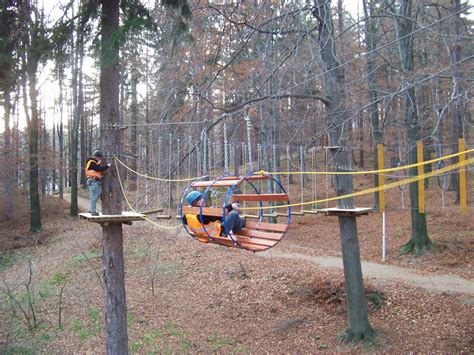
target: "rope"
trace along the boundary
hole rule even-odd
[[[404,166],[399,166],[392,168],[380,169],[382,170],[340,172],[318,171],[300,171],[292,172],[294,171],[280,172],[268,172],[261,170],[254,174],[269,175],[276,175],[280,174],[293,175],[301,174],[322,175],[344,175],[351,174],[355,175],[372,174],[377,174],[405,170],[423,165],[429,164],[459,156],[465,154],[474,152],[474,149],[468,150],[437,158],[419,163],[416,163]],[[197,177],[182,179],[168,179],[150,176],[145,174],[140,173],[126,165],[117,156],[113,156],[115,160],[128,170],[140,176],[153,180],[164,182],[184,182],[195,181],[201,177]]]
[[[249,171],[252,171],[253,169],[252,147],[251,144],[251,133],[252,127],[250,119],[248,113],[248,111],[245,111],[244,115],[244,119],[246,123],[247,134],[248,146],[248,151],[249,167]]]
[[[441,160],[449,159],[465,154],[474,152],[474,149],[468,150],[437,158],[419,163],[415,163],[408,165],[398,167],[382,169],[378,170],[356,171],[347,171],[343,172],[339,171],[333,171],[329,172],[321,171],[311,171],[281,172],[272,172],[260,171],[256,174],[269,175],[290,174],[295,175],[302,174],[325,175],[352,175],[375,174],[379,174],[383,173],[396,171],[409,169],[424,165],[431,164],[437,162]]]
[[[224,174],[228,175],[229,173],[229,165],[228,148],[227,129],[227,115],[225,115],[223,120],[223,124],[224,152]]]
[[[205,128],[203,128],[203,130],[201,131],[201,135],[202,155],[202,175],[207,175],[207,140],[208,142],[207,136],[207,132]]]
[[[191,178],[185,179],[166,179],[148,175],[140,173],[139,172],[134,170],[128,166],[116,156],[114,156],[116,162],[120,163],[124,168],[139,176],[141,176],[147,179],[165,182],[171,181],[172,182],[193,181],[199,179],[198,177]]]
[[[121,190],[123,196],[126,203],[130,209],[132,211],[136,213],[137,213],[128,200],[128,199],[125,193],[118,166],[119,165],[115,164],[115,167]],[[160,228],[167,229],[174,229],[182,226],[182,224],[181,224],[174,226],[167,226],[161,225],[153,221],[147,217],[143,215],[143,219],[156,226]],[[115,160],[118,161],[118,158],[115,157]]]
[[[253,207],[241,207],[241,210],[266,210],[276,208],[281,208],[294,207],[327,202],[340,200],[342,199],[356,197],[365,195],[384,190],[388,190],[399,186],[415,182],[441,174],[445,173],[445,172],[457,169],[468,164],[474,163],[474,158],[470,158],[462,162],[450,165],[444,168],[433,171],[429,173],[415,176],[410,178],[395,182],[385,185],[343,195],[325,199],[306,202],[291,204],[275,206]]]

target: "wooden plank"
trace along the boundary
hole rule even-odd
[[[268,213],[264,213],[263,216],[263,217],[274,218],[278,217],[278,214],[277,213],[273,213],[269,214]]]
[[[266,180],[270,179],[270,176],[266,175],[253,175],[248,177],[244,180],[249,180],[253,181],[258,180]]]
[[[101,223],[122,223],[135,221],[139,221],[143,220],[145,216],[142,214],[128,211],[124,211],[119,215],[107,215],[101,214],[98,216],[93,216],[89,213],[79,213],[79,217],[86,220],[90,222]]]
[[[287,194],[279,193],[275,193],[277,194],[233,194],[233,197],[232,195],[234,201],[288,201],[289,199]]]
[[[245,228],[252,229],[261,230],[265,230],[283,233],[287,231],[289,225],[285,224],[274,223],[262,222],[250,221],[246,221],[246,223]]]
[[[363,215],[368,215],[369,211],[370,212],[374,210],[371,208],[353,208],[351,209],[347,208],[328,208],[324,209],[321,209],[319,212],[324,213],[328,216],[342,216],[355,217]]]
[[[239,243],[239,244],[246,243],[257,245],[261,245],[271,247],[278,243],[279,240],[273,240],[257,238],[250,238],[250,237],[238,234],[233,237],[236,238]]]
[[[304,214],[304,212],[298,211],[291,211],[291,215],[303,216]]]
[[[244,214],[243,217],[250,219],[260,219],[260,215]]]
[[[302,210],[303,213],[316,214],[320,213],[320,210]]]
[[[248,177],[245,178],[245,180],[249,180],[253,181],[258,180],[266,180],[270,179],[270,176],[268,175],[255,174],[257,175],[252,175]],[[220,180],[239,180],[243,177],[241,176],[237,176],[239,177],[233,176],[228,176],[220,178]]]
[[[243,239],[239,244],[235,244],[231,239],[227,237],[223,237],[219,236],[220,237],[216,237],[211,240],[204,241],[207,243],[216,244],[228,247],[232,247],[254,251],[262,251],[271,247],[267,245],[257,244]],[[204,237],[196,236],[193,232],[189,233],[198,241],[203,242],[203,240],[199,240],[198,238],[202,238]]]
[[[238,232],[237,235],[242,236],[250,237],[257,239],[262,239],[274,241],[279,241],[283,238],[284,234],[280,233],[265,232],[252,229],[244,228]]]
[[[156,219],[171,219],[171,215],[158,215],[157,214]]]
[[[203,207],[202,212],[202,216],[207,216],[222,217],[222,208],[214,207]],[[182,211],[183,215],[187,214],[187,213],[191,214],[200,215],[200,207],[186,206],[182,206]]]
[[[140,213],[146,215],[157,213],[163,212],[163,208],[159,208],[155,209],[139,212]]]
[[[212,185],[214,187],[230,187],[239,182],[239,180],[220,180],[214,183],[213,179],[212,181],[198,181],[192,184],[193,187],[208,187]]]

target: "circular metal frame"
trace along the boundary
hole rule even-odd
[[[222,227],[227,231],[226,218],[226,207],[230,198],[243,181],[250,185],[256,195],[260,195],[261,191],[248,179],[254,174],[249,173],[248,174],[238,179],[238,181],[228,188],[222,205]],[[192,182],[186,187],[180,201],[179,212],[182,224],[188,234],[194,239],[201,241],[192,235],[190,230],[183,220],[183,204],[188,193],[193,187],[196,182],[202,181],[206,176],[204,176],[199,179]],[[203,215],[204,202],[207,195],[210,194],[213,187],[218,181],[222,181],[224,178],[230,176],[227,174],[226,174],[214,179],[210,185],[206,187],[205,191],[202,194],[203,197],[199,207],[199,214],[202,221]],[[282,184],[277,180],[267,174],[268,179],[274,182],[278,186],[282,193],[287,194],[287,193]],[[291,210],[290,201],[288,198],[287,203],[287,225],[291,224]],[[264,217],[264,207],[262,201],[258,201],[260,207],[259,212],[259,221],[262,222]],[[203,227],[210,241],[214,241],[208,232],[204,224]],[[244,246],[239,245],[241,249],[252,250]],[[231,237],[234,245],[238,245],[238,242]],[[268,249],[274,246],[274,245],[267,248]],[[286,235],[286,232],[282,233]]]

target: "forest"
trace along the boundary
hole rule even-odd
[[[471,315],[474,310],[474,223],[472,216],[474,149],[473,83],[474,27],[471,3],[460,0],[239,0],[57,0],[0,0],[0,112],[4,123],[0,127],[0,274],[0,348],[4,353],[68,352],[147,353],[232,352],[372,352],[418,351],[473,352],[474,346]],[[240,202],[248,225],[236,240],[210,237],[203,243],[181,222],[187,193],[198,187],[215,212],[225,220],[222,201]],[[86,164],[97,150],[109,167],[101,176],[100,217],[94,220],[89,202],[90,178]],[[402,278],[411,272],[428,275],[439,288],[414,284],[415,277]],[[400,267],[392,279],[384,266]],[[380,266],[373,275],[367,268],[369,261]],[[322,266],[336,257],[340,266]],[[195,212],[203,218],[203,206]],[[193,298],[205,298],[198,306]],[[435,281],[444,276],[452,281]]]

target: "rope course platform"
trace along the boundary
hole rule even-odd
[[[323,213],[327,216],[337,216],[352,217],[356,217],[364,215],[368,215],[369,213],[374,211],[373,208],[368,207],[348,208],[340,208],[334,207],[336,208],[329,208],[319,209],[318,212]]]
[[[133,212],[128,211],[124,211],[119,215],[109,215],[99,214],[99,216],[94,216],[89,213],[79,213],[79,217],[88,221],[89,222],[100,223],[98,224],[105,223],[119,223],[130,224],[134,221],[140,221],[144,220],[145,216],[144,214]]]

